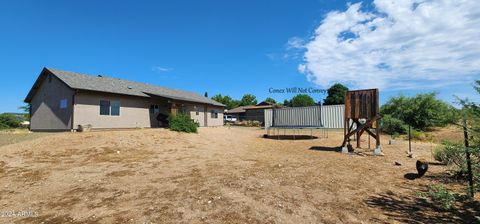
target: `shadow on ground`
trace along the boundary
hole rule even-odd
[[[416,173],[408,173],[404,175],[404,178],[409,180],[413,180],[419,178],[419,175]]]
[[[331,147],[317,146],[313,146],[308,149],[312,150],[321,151],[325,151],[340,152],[341,150],[341,148],[339,147]]]
[[[310,150],[327,152],[342,152],[342,147],[331,147],[317,146],[313,146],[308,149]],[[349,152],[344,154],[344,155],[355,156],[365,157],[370,156],[376,156],[372,153],[368,153],[357,151],[356,151],[350,147],[349,148]]]
[[[458,176],[459,175],[454,175],[447,173],[442,173],[444,174],[429,175],[425,175],[425,177],[424,178],[445,184],[450,184],[454,183],[463,184],[467,185],[467,181],[466,177]]]
[[[479,216],[480,203],[476,201],[465,201],[457,203],[454,209],[447,211],[441,209],[439,203],[433,203],[426,199],[413,196],[400,196],[396,195],[390,192],[368,198],[365,202],[369,207],[381,209],[384,215],[388,216],[390,218],[400,222],[420,224],[421,223],[479,223],[479,220],[474,216]]]
[[[414,180],[418,178],[421,178],[430,180],[444,184],[450,184],[454,183],[461,184],[466,184],[466,178],[448,174],[448,173],[437,174],[433,175],[427,173],[422,177],[418,176],[420,175],[416,173],[408,173],[404,175],[404,178],[410,180]]]
[[[305,135],[264,135],[263,138],[278,140],[304,140],[317,139],[319,138],[315,136]]]

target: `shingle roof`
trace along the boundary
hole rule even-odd
[[[202,103],[220,106],[224,106],[223,104],[192,92],[173,89],[137,82],[125,80],[107,76],[89,75],[55,69],[49,68],[45,68],[45,69],[57,77],[72,89],[86,90],[118,94],[145,97],[151,97],[151,95],[177,100]],[[27,102],[29,98],[33,97],[32,92],[34,89],[33,87],[26,99]]]
[[[234,108],[231,109],[225,112],[225,114],[230,114],[243,113],[247,111],[245,110],[262,109],[279,108],[284,107],[279,105],[273,104],[269,105],[255,105],[245,106],[241,106]]]
[[[233,108],[225,112],[225,114],[239,113],[243,113],[245,112],[245,108],[249,106],[241,106],[239,107]]]

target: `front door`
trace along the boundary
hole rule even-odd
[[[159,109],[159,105],[152,104],[151,106],[150,104],[149,114],[150,112],[150,120],[151,126],[152,128],[156,128],[160,127],[160,120],[159,122],[157,118],[158,116],[160,111]]]

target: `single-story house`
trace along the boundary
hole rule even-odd
[[[149,128],[164,127],[168,125],[167,116],[181,112],[187,114],[201,126],[223,126],[224,105],[220,103],[195,93],[168,88],[99,75],[88,75],[48,68],[44,68],[26,97],[24,101],[31,105],[31,114],[30,127],[32,131],[59,131],[76,130],[83,126],[89,126],[93,129],[138,128]]]
[[[265,110],[267,109],[278,108],[284,107],[279,105],[270,103],[264,101],[256,105],[244,106],[233,108],[225,112],[226,115],[230,115],[234,117],[239,121],[249,120],[252,121],[258,121],[264,124],[265,120]]]

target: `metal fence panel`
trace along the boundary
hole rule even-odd
[[[273,125],[279,127],[322,127],[321,116],[321,110],[320,106],[313,106],[311,107],[294,107],[274,109],[273,112]]]
[[[322,119],[324,127],[326,128],[343,129],[344,127],[344,116],[345,106],[343,105],[330,105],[326,106],[322,106]]]
[[[320,127],[336,129],[343,129],[344,123],[344,115],[345,105],[329,105],[327,106],[297,107],[282,108],[265,110],[265,127],[266,129],[272,126],[279,127]]]
[[[264,112],[264,117],[265,121],[264,123],[265,129],[267,129],[273,125],[272,123],[273,119],[273,113],[272,109],[265,109]]]

